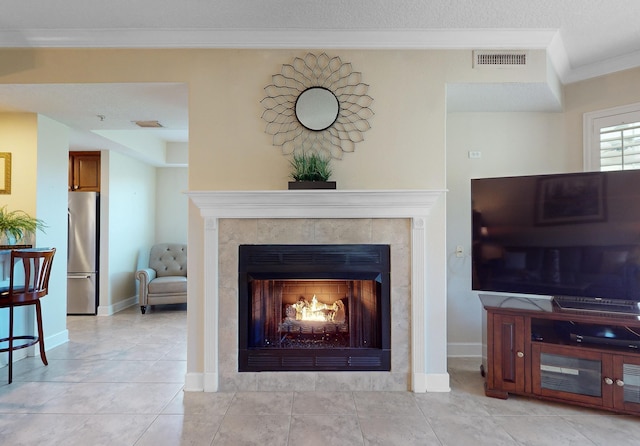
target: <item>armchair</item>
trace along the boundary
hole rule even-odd
[[[141,313],[145,314],[147,306],[162,304],[187,303],[187,246],[183,244],[164,243],[155,245],[151,248],[147,267],[140,267],[136,272],[135,276],[139,283],[139,302]]]

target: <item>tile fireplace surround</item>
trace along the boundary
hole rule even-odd
[[[448,391],[449,387],[446,359],[446,291],[441,284],[444,280],[442,268],[428,266],[441,265],[445,260],[438,243],[429,242],[429,237],[442,238],[446,232],[430,216],[432,210],[444,196],[444,191],[422,190],[377,191],[373,190],[298,190],[294,191],[193,191],[187,193],[204,218],[204,257],[203,261],[204,317],[204,369],[201,381],[204,391],[273,390],[411,390],[415,392]],[[362,243],[389,244],[391,248],[391,285],[392,363],[391,372],[237,372],[238,327],[238,245],[243,244],[278,244],[339,244]]]

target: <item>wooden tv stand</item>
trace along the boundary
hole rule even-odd
[[[640,321],[637,315],[561,309],[553,300],[504,296],[480,295],[486,314],[486,328],[487,358],[482,370],[485,377],[485,395],[492,397],[506,399],[510,393],[630,414],[640,414]]]

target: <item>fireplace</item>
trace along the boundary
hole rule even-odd
[[[192,191],[187,193],[204,220],[194,219],[194,230],[201,224],[202,238],[190,239],[190,303],[190,348],[185,390],[223,391],[272,390],[303,391],[312,390],[335,391],[400,391],[409,389],[417,392],[449,390],[446,355],[446,259],[444,191],[434,190],[338,190],[304,191]],[[391,370],[354,373],[348,371],[238,372],[239,294],[238,285],[239,246],[245,244],[361,244],[389,244],[391,255]],[[202,364],[198,362],[198,351],[202,351]]]
[[[238,372],[287,371],[389,371],[391,366],[390,331],[390,246],[386,245],[325,244],[321,245],[239,245],[238,295],[239,299]]]

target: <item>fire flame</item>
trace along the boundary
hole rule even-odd
[[[301,298],[294,306],[296,310],[296,320],[309,321],[315,321],[328,322],[333,321],[335,313],[338,309],[337,303],[330,305],[324,303],[318,302],[315,294],[310,303]]]

